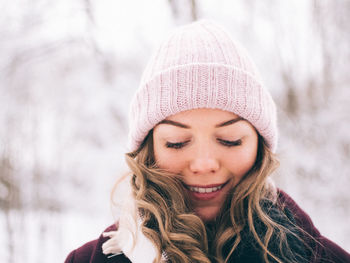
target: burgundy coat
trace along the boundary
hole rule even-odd
[[[313,224],[310,218],[295,202],[292,198],[279,189],[278,201],[283,207],[288,209],[293,214],[296,224],[308,233],[318,241],[318,243],[307,238],[306,241],[313,250],[314,256],[310,258],[309,263],[350,263],[350,254],[333,242],[322,236]],[[72,251],[65,260],[65,263],[130,263],[131,261],[123,254],[109,258],[102,253],[102,244],[109,238],[101,236],[97,239],[89,242],[77,249]],[[116,226],[112,225],[103,232],[116,230]]]

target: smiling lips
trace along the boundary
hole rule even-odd
[[[223,184],[219,184],[207,186],[194,186],[186,185],[186,187],[191,197],[194,199],[202,201],[207,201],[215,198],[223,191],[221,191],[223,187],[228,183],[226,182]]]
[[[209,193],[214,192],[219,190],[224,186],[222,185],[221,185],[217,187],[205,187],[207,188],[199,187],[189,187],[189,190],[193,192],[202,193]]]

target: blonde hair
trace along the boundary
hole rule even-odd
[[[295,224],[286,217],[288,222],[286,226],[270,216],[268,210],[276,204],[277,193],[275,187],[271,186],[268,179],[271,174],[279,165],[279,161],[266,145],[263,138],[259,135],[259,144],[257,158],[253,167],[228,196],[214,225],[206,225],[193,211],[187,201],[187,195],[181,182],[181,176],[164,171],[158,168],[155,161],[153,147],[153,135],[151,130],[138,150],[126,154],[126,161],[133,175],[131,183],[134,196],[140,215],[143,220],[142,231],[154,244],[158,251],[157,262],[161,261],[162,252],[170,262],[182,262],[186,263],[199,262],[227,262],[236,249],[245,242],[244,229],[248,229],[255,242],[261,250],[265,262],[272,260],[276,262],[297,262],[298,255],[294,256],[295,252],[290,248],[287,239],[287,235],[291,235],[301,241],[294,228]],[[278,253],[271,251],[270,244],[277,241]],[[261,227],[256,227],[258,221]],[[223,251],[229,251],[225,255]]]

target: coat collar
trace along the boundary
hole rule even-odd
[[[132,188],[130,182],[130,178],[128,175],[118,186],[118,196],[114,198],[117,200],[116,206],[120,215],[118,219],[119,225],[118,230],[111,232],[109,242],[104,242],[113,249],[112,254],[118,254],[123,253],[133,263],[153,263],[157,255],[157,249],[153,242],[144,235],[142,231],[142,220],[138,212],[135,200],[132,193]],[[163,252],[162,262],[166,262],[166,257]]]

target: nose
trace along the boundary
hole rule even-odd
[[[189,167],[192,173],[199,175],[204,174],[212,174],[216,173],[219,169],[220,165],[218,159],[214,156],[207,154],[203,153],[196,156],[195,155],[191,162]]]

